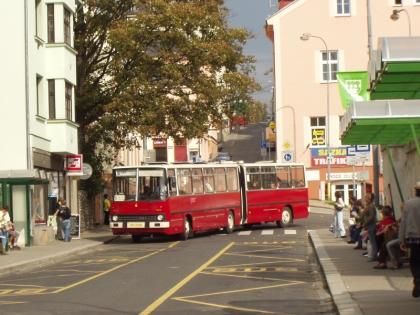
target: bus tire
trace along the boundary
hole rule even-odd
[[[191,225],[187,217],[184,217],[183,228],[183,233],[180,234],[180,240],[185,241],[187,240],[189,236],[192,231],[191,230]]]
[[[285,228],[290,227],[291,223],[293,222],[293,218],[291,209],[289,207],[285,207],[283,210],[281,221],[276,221],[277,226]]]
[[[132,237],[133,243],[140,243],[141,241],[142,236],[140,235],[132,234]]]
[[[234,230],[235,224],[234,224],[235,222],[234,215],[233,211],[229,211],[227,219],[227,224],[224,228],[224,232],[227,234],[231,234]]]

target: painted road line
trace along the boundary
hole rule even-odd
[[[285,229],[284,234],[288,235],[286,234],[296,234],[296,230],[286,230]]]
[[[275,230],[263,230],[261,233],[261,235],[273,235],[274,231]]]
[[[237,234],[239,235],[250,235],[252,231],[242,231]]]
[[[150,305],[142,312],[138,315],[148,315],[152,312],[169,298],[181,288],[198,274],[205,269],[212,263],[228,250],[228,249],[234,245],[234,243],[231,243],[223,249],[204,264],[173,287],[163,295]]]
[[[79,285],[90,281],[97,278],[121,268],[131,264],[137,262],[154,255],[173,247],[174,246],[180,242],[176,242],[174,243],[173,243],[169,246],[167,248],[161,249],[157,251],[133,260],[124,264],[119,265],[115,267],[100,273],[96,275],[78,282],[68,286],[59,289],[51,293],[59,293],[68,289],[75,287]]]

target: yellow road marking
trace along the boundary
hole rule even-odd
[[[206,268],[210,270],[212,269],[223,268],[233,268],[243,266],[252,266],[266,264],[272,264],[288,262],[300,262],[305,260],[300,260],[289,258],[283,258],[282,259],[275,261],[267,262],[253,263],[239,264],[220,266],[214,267],[210,267]]]
[[[0,301],[0,306],[3,305],[18,304],[24,304],[29,302],[25,302],[19,301],[20,302],[6,301]]]
[[[238,253],[242,254],[247,253],[262,252],[269,251],[273,251],[287,249],[293,248],[289,246],[284,246],[282,247],[270,248],[258,249],[246,251],[232,252],[229,254],[234,254]]]
[[[264,280],[279,281],[285,281],[287,280],[276,278],[258,277],[251,276],[247,275],[226,274],[220,274],[212,272],[213,273],[207,272],[201,272],[200,274],[210,275],[214,276],[233,277],[245,279],[251,279]],[[297,284],[299,284],[298,282]]]
[[[232,247],[234,243],[231,243],[223,249],[204,264],[173,287],[163,295],[150,305],[142,312],[138,315],[148,315],[164,302],[171,296],[198,274],[219,257],[231,247]]]
[[[288,281],[292,283],[288,283],[269,286],[251,288],[243,289],[228,291],[216,292],[203,294],[197,295],[186,296],[182,297],[178,297],[178,299],[181,298],[181,299],[186,298],[195,298],[200,297],[213,296],[225,294],[229,294],[243,292],[248,292],[252,291],[269,289],[293,285],[302,284],[306,282],[294,281]],[[288,280],[283,280],[286,281]],[[175,299],[177,298],[172,298]]]
[[[189,300],[181,298],[172,298],[175,300],[192,303],[197,304],[210,306],[223,309],[230,309],[240,311],[250,312],[268,314],[285,314],[287,313],[282,313],[266,311],[258,309],[252,309],[248,308],[236,307],[228,305],[209,303],[191,300]]]
[[[121,268],[144,259],[150,257],[167,249],[167,248],[165,248],[141,257],[137,259],[133,260],[121,265],[115,267],[100,273],[96,275],[78,282],[68,286],[64,287],[53,292],[51,293],[59,293],[68,289],[75,287],[79,285],[90,281],[97,278]],[[168,248],[169,248],[175,245],[175,244],[169,247]]]
[[[232,253],[227,253],[224,255],[240,256],[244,256],[250,258],[266,258],[279,259],[279,257],[263,256],[248,254],[246,254],[242,255],[244,254]],[[296,259],[295,261],[303,261],[305,260],[300,260]]]

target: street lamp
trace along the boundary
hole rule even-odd
[[[327,158],[327,164],[328,168],[327,172],[328,180],[327,178],[328,196],[329,201],[331,199],[331,195],[330,174],[331,174],[330,169],[330,163],[331,159],[330,152],[330,109],[329,92],[330,74],[331,74],[330,70],[329,59],[330,57],[326,42],[320,37],[318,36],[312,35],[308,33],[305,33],[299,38],[303,41],[307,41],[311,37],[317,38],[321,40],[324,44],[327,55],[327,153],[328,151]]]
[[[399,19],[399,15],[398,13],[402,11],[406,12],[408,18],[409,26],[409,35],[411,38],[411,24],[410,17],[408,11],[404,9],[399,9],[401,10],[393,10],[393,14],[390,16],[391,20],[396,21]]]

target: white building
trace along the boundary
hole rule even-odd
[[[78,126],[75,122],[75,114],[74,87],[76,83],[76,52],[73,47],[73,17],[76,5],[82,3],[78,0],[53,0],[11,1],[0,2],[0,37],[2,41],[0,52],[0,67],[2,75],[0,87],[0,121],[2,128],[2,136],[0,142],[4,152],[0,156],[0,205],[10,205],[10,214],[18,230],[22,232],[20,242],[30,246],[54,240],[53,228],[48,226],[48,215],[54,214],[57,197],[65,198],[73,213],[77,213],[77,183],[64,172],[64,157],[78,153]]]

